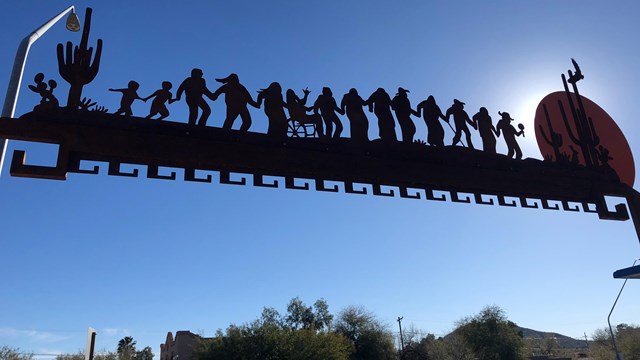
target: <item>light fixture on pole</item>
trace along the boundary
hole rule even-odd
[[[0,117],[5,117],[12,118],[14,114],[20,87],[28,53],[31,46],[38,39],[65,15],[70,12],[66,22],[66,28],[70,31],[76,32],[80,30],[80,23],[75,11],[75,7],[72,5],[51,19],[35,30],[29,35],[23,39],[19,45],[14,62],[2,110]],[[3,166],[7,144],[7,140],[0,138],[0,175]]]

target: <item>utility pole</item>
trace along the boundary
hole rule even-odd
[[[584,333],[585,341],[587,349],[587,351],[589,350],[589,346],[588,339],[585,331]]]
[[[404,344],[402,331],[401,322],[403,318],[404,317],[398,317],[397,320],[399,324],[400,338],[401,347],[401,351],[404,352]]]

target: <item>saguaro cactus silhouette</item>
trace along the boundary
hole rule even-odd
[[[87,7],[86,11],[81,41],[79,46],[73,47],[71,42],[66,42],[66,55],[63,51],[63,44],[58,44],[57,49],[57,54],[60,76],[70,84],[70,88],[67,103],[67,108],[72,109],[77,109],[80,103],[83,87],[94,79],[98,72],[100,62],[102,47],[102,39],[98,39],[97,46],[93,63],[91,61],[93,51],[93,47],[87,48],[88,39],[90,30],[92,9]]]
[[[596,147],[599,143],[599,139],[595,130],[591,117],[587,116],[577,85],[578,80],[585,79],[576,61],[572,59],[573,64],[576,72],[568,71],[569,81],[563,73],[561,76],[570,110],[574,120],[575,130],[575,134],[573,133],[561,102],[558,102],[568,135],[572,142],[580,147],[585,165],[588,167],[601,165]],[[569,89],[568,83],[572,83],[573,93],[578,106],[574,104],[571,91]]]
[[[546,119],[549,132],[549,137],[545,134],[544,130],[541,125],[539,128],[540,132],[544,140],[552,147],[554,151],[555,161],[560,161],[562,155],[560,149],[563,144],[563,140],[562,135],[554,131],[548,112],[547,106],[543,104],[543,108]]]

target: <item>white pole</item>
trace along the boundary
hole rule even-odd
[[[0,117],[12,118],[14,114],[24,69],[29,50],[32,44],[64,16],[71,11],[75,11],[73,4],[34,31],[28,36],[23,39],[19,45],[14,62],[2,111]],[[0,138],[0,174],[1,174],[7,146],[7,139]]]

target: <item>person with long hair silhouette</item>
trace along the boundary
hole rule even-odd
[[[365,143],[369,141],[368,134],[369,122],[363,109],[366,103],[359,95],[356,89],[352,88],[348,93],[343,96],[341,103],[341,109],[344,114],[345,112],[350,123],[350,136],[353,141],[360,143]]]
[[[380,139],[384,141],[397,141],[397,136],[395,130],[395,121],[391,112],[391,99],[387,92],[382,88],[378,88],[367,100],[365,104],[369,106],[369,111],[374,113],[378,119],[379,133]]]
[[[336,101],[333,96],[331,89],[327,87],[323,87],[322,93],[318,97],[314,104],[313,109],[314,113],[316,114],[320,113],[324,121],[326,138],[335,139],[339,139],[343,129],[343,126],[339,118],[336,114],[337,112],[344,116],[344,113],[337,105]],[[335,134],[333,131],[333,126],[335,123]]]
[[[463,132],[465,133],[468,147],[473,149],[474,147],[472,143],[470,131],[467,126],[467,123],[471,125],[475,128],[476,126],[474,122],[470,119],[464,108],[465,103],[462,102],[457,99],[453,99],[454,103],[452,105],[447,111],[445,115],[447,123],[449,122],[450,116],[453,115],[455,127],[455,134],[452,143],[455,146],[460,140]]]
[[[211,98],[212,94],[207,87],[205,79],[203,77],[203,73],[201,69],[195,68],[191,70],[191,76],[184,80],[178,88],[175,101],[179,101],[184,92],[189,110],[189,117],[188,124],[195,127],[198,116],[198,109],[201,109],[202,112],[198,121],[198,125],[204,127],[211,112],[211,109],[205,100],[203,96],[206,95]]]
[[[265,89],[258,90],[257,102],[260,107],[264,100],[264,111],[269,123],[267,134],[276,137],[282,138],[286,137],[287,125],[287,118],[284,109],[286,105],[283,98],[281,85],[277,82],[273,82]]]
[[[391,106],[395,113],[401,129],[402,137],[402,141],[405,143],[412,143],[416,132],[416,128],[411,118],[412,110],[410,102],[407,95],[409,91],[399,86],[398,92],[391,102]]]
[[[259,108],[258,102],[254,101],[249,92],[239,81],[238,75],[232,72],[228,77],[215,80],[223,84],[223,85],[214,92],[211,99],[215,101],[219,95],[225,93],[225,101],[227,109],[226,117],[222,128],[230,131],[236,118],[240,115],[242,122],[240,131],[245,132],[249,129],[252,123],[252,119],[247,107],[247,103],[255,108]]]
[[[492,122],[492,118],[490,116],[488,111],[485,107],[481,107],[478,112],[472,117],[473,121],[477,124],[479,133],[483,143],[483,151],[492,154],[496,154],[496,139],[497,131]]]
[[[286,91],[286,104],[290,117],[290,121],[296,121],[302,124],[314,124],[319,137],[324,137],[324,134],[322,120],[320,114],[307,114],[308,111],[312,111],[313,107],[306,107],[306,102],[310,92],[306,87],[303,91],[303,98],[299,98],[291,88]]]
[[[437,146],[444,147],[444,129],[440,122],[440,119],[445,120],[446,119],[436,101],[433,95],[429,95],[427,99],[419,103],[416,110],[413,114],[418,117],[422,116],[427,127],[427,143],[433,146]]]
[[[516,136],[524,135],[524,130],[522,129],[518,131],[510,124],[513,120],[508,112],[499,112],[497,113],[501,116],[501,120],[498,121],[496,128],[496,132],[497,136],[500,136],[501,130],[506,144],[508,149],[507,157],[512,158],[515,154],[515,158],[518,160],[522,159],[522,152],[516,140]]]

